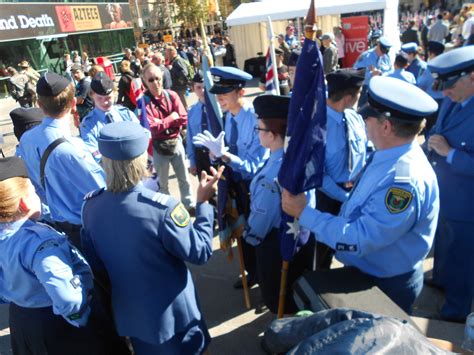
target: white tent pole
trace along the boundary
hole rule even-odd
[[[274,83],[275,87],[276,95],[280,95],[279,84],[277,69],[276,58],[275,54],[274,41],[274,37],[273,28],[270,16],[268,16],[267,21],[267,28],[270,50],[270,54],[272,62],[272,65],[274,77]]]

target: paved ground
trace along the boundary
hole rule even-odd
[[[196,284],[203,312],[213,339],[210,348],[212,354],[236,355],[241,354],[264,354],[259,345],[259,337],[270,322],[274,319],[273,315],[267,312],[257,316],[254,311],[245,309],[242,292],[234,290],[232,286],[239,272],[238,264],[236,259],[230,263],[226,260],[225,255],[219,250],[217,237],[214,242],[214,254],[210,261],[204,266],[191,266],[192,273]],[[413,319],[427,336],[447,340],[460,346],[463,335],[463,329],[462,325],[427,319],[437,316],[443,300],[443,295],[435,290],[425,287],[421,296],[415,306]],[[0,100],[0,131],[5,137],[4,150],[7,155],[13,155],[16,143],[8,113],[16,104],[10,99]],[[3,304],[0,308],[0,355],[10,355],[8,320],[7,307]],[[173,175],[170,181],[170,191],[174,196],[179,197],[176,179]],[[255,305],[259,297],[258,287],[254,287],[250,292],[252,304]],[[249,99],[253,98],[258,92],[255,81],[248,91]],[[432,268],[432,259],[428,258],[425,264],[425,271],[429,273]],[[196,100],[192,94],[189,98],[190,105]],[[192,183],[195,188],[197,182],[196,178],[191,177]]]

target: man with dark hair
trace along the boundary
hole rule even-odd
[[[416,84],[416,80],[413,74],[405,70],[408,66],[408,55],[403,52],[399,52],[395,58],[394,67],[391,71],[384,74],[384,76],[396,78],[407,82],[411,84]]]
[[[16,69],[12,67],[8,67],[7,71],[10,77],[7,81],[7,88],[9,93],[15,101],[19,103],[21,107],[27,108],[32,107],[33,97],[28,89],[28,85],[29,81],[28,77],[24,74],[19,73]]]
[[[81,209],[84,197],[89,191],[105,187],[105,180],[103,170],[95,161],[81,140],[71,136],[70,125],[70,114],[75,105],[75,95],[74,84],[67,79],[49,71],[38,81],[37,90],[39,107],[43,110],[45,117],[41,124],[24,133],[21,138],[18,153],[24,160],[31,180],[43,202],[49,206],[52,218],[58,228],[65,232],[75,246],[80,248]]]
[[[438,186],[435,174],[419,145],[416,138],[424,123],[424,117],[436,111],[437,103],[415,86],[394,78],[376,77],[369,82],[368,103],[360,113],[366,120],[367,134],[377,149],[368,159],[348,198],[342,206],[340,214],[336,216],[307,207],[305,194],[293,195],[285,189],[282,194],[282,207],[285,212],[299,219],[300,225],[311,230],[318,240],[336,250],[336,258],[346,266],[354,267],[371,278],[376,285],[406,312],[410,312],[413,304],[423,287],[423,261],[427,255],[433,242],[439,208]]]
[[[341,205],[348,198],[354,182],[365,164],[367,153],[368,141],[364,122],[362,118],[353,108],[357,105],[364,79],[364,70],[342,69],[330,74],[326,77],[328,85],[327,114],[327,142],[325,156],[325,166],[322,186],[317,191],[317,210],[335,215],[339,214]],[[317,260],[318,268],[329,268],[333,252],[334,251],[319,242],[317,250],[318,255]]]
[[[76,82],[76,106],[80,121],[94,108],[94,104],[90,96],[89,96],[91,80],[90,77],[84,75],[83,67],[79,64],[74,64],[71,68],[71,73],[73,77]]]
[[[403,44],[413,42],[417,44],[418,45],[419,44],[418,31],[414,28],[416,23],[414,22],[416,21],[410,20],[408,24],[408,28],[405,30],[401,36],[401,41]]]
[[[449,27],[443,21],[443,15],[438,13],[437,18],[435,24],[433,24],[430,28],[428,32],[428,40],[431,41],[435,41],[443,43],[445,43],[446,37],[448,37],[449,33]]]

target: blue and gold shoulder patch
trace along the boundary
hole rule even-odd
[[[385,203],[386,207],[390,213],[395,214],[400,213],[406,210],[410,204],[413,197],[412,193],[404,189],[392,187],[387,192],[385,199]]]
[[[98,195],[104,191],[106,189],[104,188],[99,188],[101,189],[94,190],[87,193],[84,197],[84,201],[88,200]]]
[[[171,213],[171,218],[176,225],[180,227],[185,227],[189,224],[190,220],[190,216],[188,212],[182,203],[179,203],[173,210]]]

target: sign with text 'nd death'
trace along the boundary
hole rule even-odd
[[[7,41],[65,34],[132,28],[130,8],[128,3],[36,3],[30,3],[26,4],[18,3],[0,3],[0,41]]]

